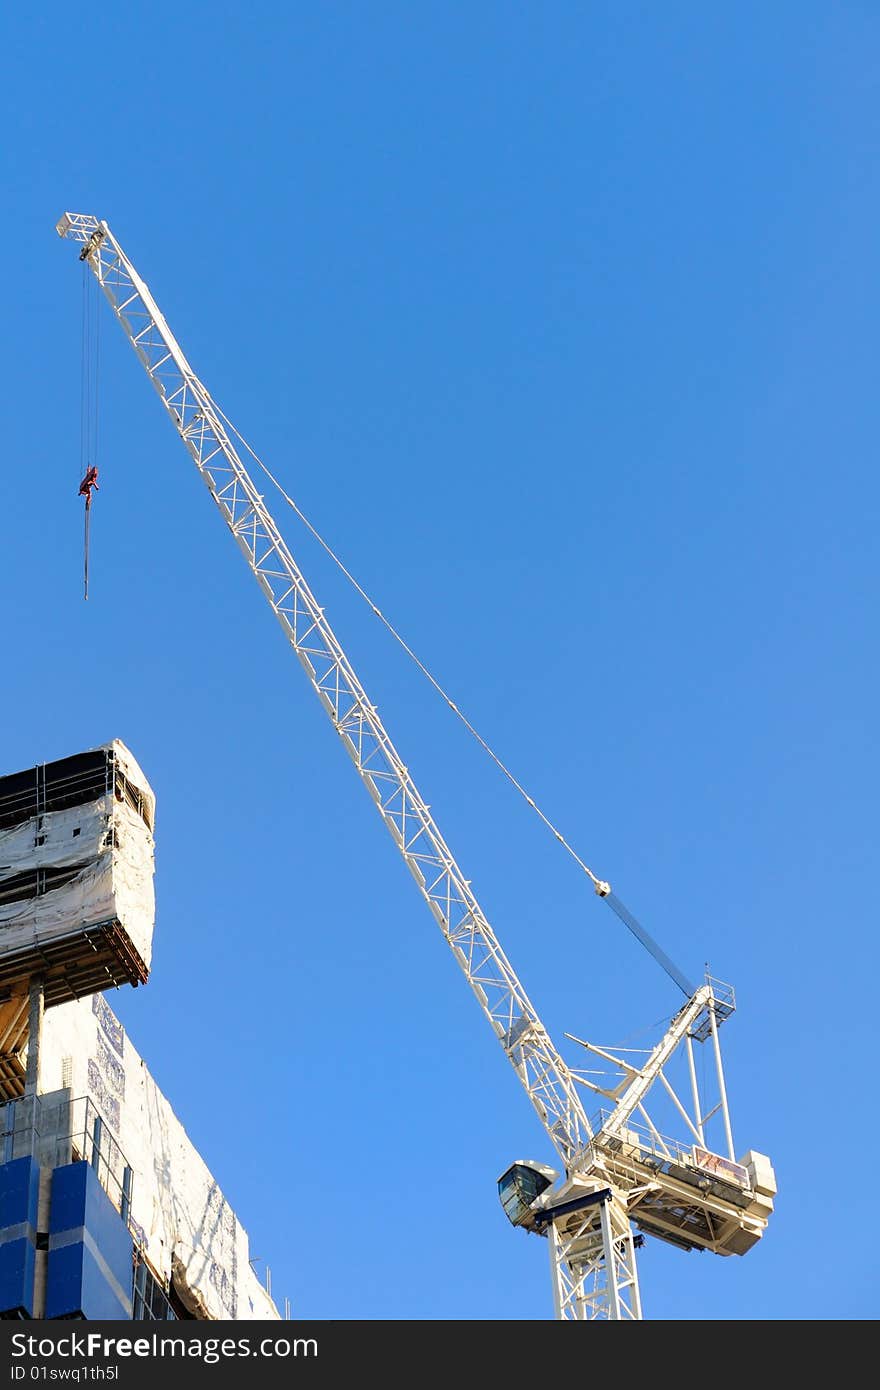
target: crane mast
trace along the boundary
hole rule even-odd
[[[569,1067],[556,1049],[461,870],[281,534],[230,435],[236,433],[188,363],[149,290],[103,220],[67,212],[57,224],[58,234],[81,244],[80,258],[93,272],[298,659],[563,1163],[562,1175],[540,1163],[516,1162],[499,1179],[499,1197],[512,1224],[548,1238],[556,1315],[559,1319],[638,1319],[642,1317],[632,1227],[686,1249],[708,1249],[723,1255],[745,1253],[762,1235],[773,1207],[776,1180],[768,1159],[752,1151],[735,1159],[717,1028],[735,1010],[733,991],[708,977],[673,1018],[662,1039],[640,1065],[587,1042],[581,1044],[614,1070],[606,1084]],[[689,1148],[665,1138],[644,1106],[651,1090],[671,1101],[694,1141]],[[716,1061],[718,1102],[710,1107],[698,1084],[692,1043],[711,1041]],[[682,1100],[665,1071],[678,1049],[687,1054],[691,1094]],[[615,1107],[591,1124],[580,1097],[585,1088],[598,1093]],[[727,1157],[707,1148],[706,1126],[715,1114],[723,1117]],[[593,879],[601,896],[609,886]]]
[[[246,468],[207,389],[192,370],[153,297],[107,225],[93,216],[66,213],[56,226],[60,236],[82,243],[81,259],[87,261],[235,539],[328,716],[531,1101],[565,1167],[569,1167],[592,1133],[574,1078],[549,1037],[481,907],[353,669]]]

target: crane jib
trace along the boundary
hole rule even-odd
[[[216,503],[386,825],[563,1163],[568,1167],[593,1136],[575,1078],[548,1035],[484,913],[382,723],[242,461],[206,388],[194,373],[152,295],[106,224],[91,215],[65,213],[55,228],[60,235],[82,243],[88,263]]]

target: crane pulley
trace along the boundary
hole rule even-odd
[[[307,676],[562,1161],[562,1176],[529,1164],[516,1164],[499,1180],[502,1201],[513,1222],[550,1239],[556,1313],[560,1318],[641,1317],[631,1224],[685,1247],[741,1254],[763,1234],[776,1188],[768,1160],[750,1151],[740,1163],[734,1157],[718,1040],[718,1024],[733,1011],[732,996],[709,980],[696,991],[598,877],[576,856],[600,893],[688,996],[663,1038],[639,1069],[624,1065],[624,1080],[610,1091],[569,1066],[556,1049],[466,878],[463,874],[245,466],[233,437],[237,435],[189,364],[148,289],[106,224],[91,215],[64,213],[55,230],[81,244],[80,257],[93,272]],[[687,1151],[666,1141],[645,1108],[646,1097],[658,1081],[700,1142]],[[720,1102],[707,1113],[693,1064],[692,1043],[712,1038],[716,1059]],[[674,1053],[686,1050],[693,1092],[690,1107],[677,1095],[665,1071]],[[581,1099],[584,1087],[616,1098],[617,1111],[591,1124]],[[705,1148],[705,1125],[716,1112],[724,1116],[728,1158]],[[495,759],[536,811],[534,802]]]

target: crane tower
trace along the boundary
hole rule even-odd
[[[64,213],[55,230],[81,245],[80,257],[94,274],[311,684],[556,1151],[560,1169],[531,1160],[512,1163],[497,1182],[502,1205],[511,1223],[548,1240],[556,1318],[573,1320],[642,1318],[635,1250],[647,1234],[684,1248],[742,1255],[761,1238],[773,1208],[776,1181],[768,1158],[753,1151],[736,1158],[719,1043],[719,1027],[735,1010],[733,990],[710,978],[690,995],[654,1048],[636,1061],[575,1037],[570,1040],[603,1063],[603,1077],[569,1065],[558,1051],[502,949],[501,944],[311,590],[242,459],[242,441],[190,366],[150,292],[105,222],[91,215]],[[646,1106],[649,1094],[673,1113],[688,1135],[684,1143],[667,1138]],[[693,1044],[709,1046],[714,1060],[711,1095],[699,1084]],[[687,1063],[686,1099],[668,1075],[674,1057]],[[596,1117],[587,1117],[585,1093],[598,1093],[608,1104]],[[713,1148],[706,1133],[711,1122],[723,1129],[722,1153]],[[608,885],[594,879],[600,897],[609,893]]]

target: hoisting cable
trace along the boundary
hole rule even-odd
[[[91,277],[84,263],[83,273],[81,396],[81,467],[84,471],[78,494],[85,497],[84,516],[84,600],[88,600],[89,582],[90,514],[92,490],[98,490],[97,452],[98,448],[98,394],[100,339],[100,314],[91,313]],[[94,348],[94,374],[92,370],[93,344]],[[94,398],[91,386],[94,377]],[[94,335],[91,329],[94,319]]]
[[[695,993],[694,987],[614,893],[607,882],[596,875],[537,804],[452,699],[351,573],[250,445],[213,399],[209,397],[215,410],[314,538],[392,636],[525,801],[592,882],[596,893],[607,902],[619,919],[645,948],[689,999]]]
[[[88,415],[86,402],[88,394],[86,386],[86,377],[88,357],[87,344],[88,284],[88,269],[83,265],[82,276],[81,321],[81,394],[80,405],[81,409],[80,432],[80,474],[84,474],[87,464],[88,449],[86,442],[86,432]]]
[[[84,513],[84,601],[88,601],[88,584],[89,576],[88,572],[89,560],[90,520],[90,499],[87,494]]]

